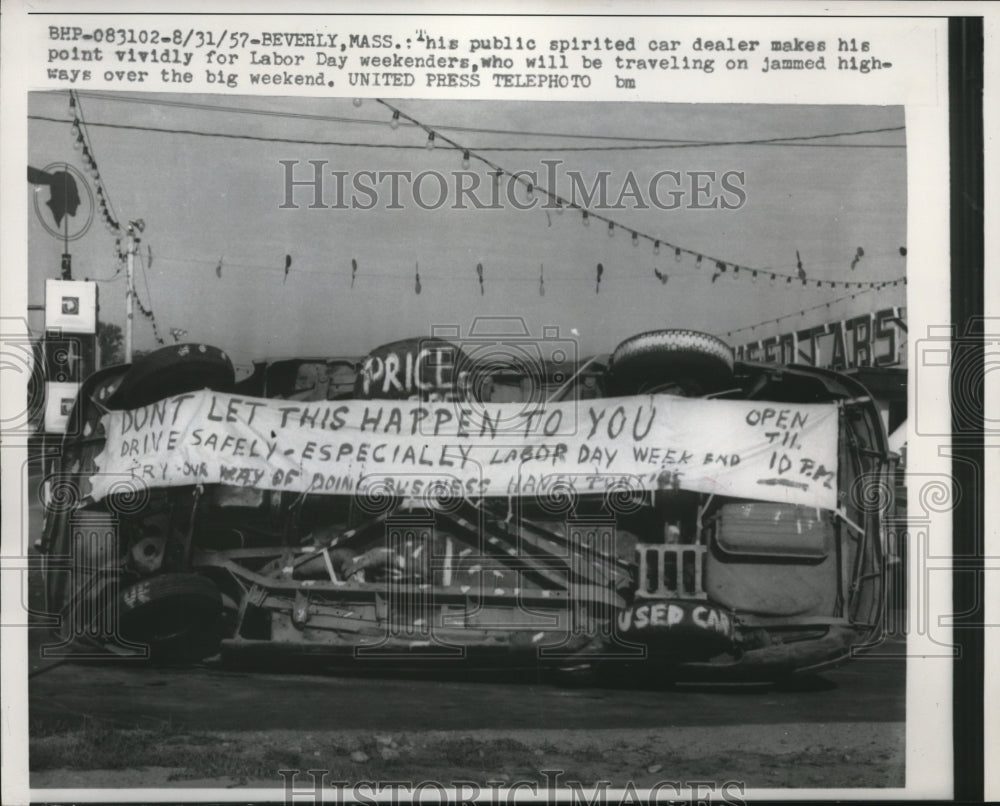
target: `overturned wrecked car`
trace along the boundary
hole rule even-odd
[[[262,363],[240,384],[225,353],[202,344],[173,345],[126,365],[99,370],[81,386],[56,472],[46,480],[47,512],[42,541],[48,612],[59,615],[58,641],[169,661],[306,653],[357,663],[426,661],[534,665],[564,671],[642,671],[668,679],[776,679],[837,664],[878,634],[882,620],[884,571],[881,514],[873,490],[884,484],[892,466],[880,417],[865,389],[846,376],[813,367],[735,363],[728,345],[707,334],[669,329],[636,336],[551,383],[544,367],[483,360],[442,339],[413,339],[380,347],[361,361],[309,359]]]

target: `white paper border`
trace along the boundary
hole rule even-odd
[[[906,107],[908,153],[909,343],[911,372],[915,365],[914,345],[928,324],[949,322],[948,173],[947,60],[935,62],[937,86],[945,91],[939,104]],[[0,25],[2,37],[3,143],[0,190],[3,233],[2,243],[3,293],[0,297],[0,316],[22,318],[27,305],[25,273],[17,268],[27,266],[27,216],[23,180],[27,152],[26,131],[27,100],[20,65],[29,62],[28,42],[16,33],[28,6],[7,2]],[[907,784],[904,790],[753,790],[752,797],[873,799],[893,797],[949,797],[951,788],[941,783],[941,771],[950,771],[951,743],[950,662],[916,670],[912,661],[907,676]],[[770,4],[682,3],[666,5],[647,3],[617,4],[613,13],[730,14],[783,14],[877,16],[986,15],[987,76],[997,75],[997,59],[989,47],[999,33],[995,9],[980,3],[845,3],[827,4],[790,2]],[[3,800],[7,803],[24,802],[27,783],[27,751],[25,709],[27,701],[25,641],[11,641],[5,634],[3,650]],[[176,800],[181,793],[188,799],[239,800],[275,797],[275,790],[39,790],[32,793],[34,798],[88,800],[128,799],[139,801]],[[4,555],[18,554],[21,538],[10,529],[22,506],[21,491],[6,472],[2,493]],[[936,444],[923,446],[910,436],[910,463],[924,471],[950,473],[950,463],[936,455]],[[12,571],[0,587],[4,615],[20,612],[20,584]],[[950,554],[950,515],[938,518],[932,531],[938,553]],[[6,444],[2,456],[4,468],[21,468],[27,456],[24,447]],[[19,383],[4,382],[2,411],[10,411],[25,394]],[[934,587],[931,613],[951,612],[950,588]],[[996,749],[996,697],[988,697],[987,746]],[[988,213],[996,203],[995,164],[987,161]],[[408,4],[355,5],[358,12],[414,10]],[[502,11],[540,13],[538,2],[508,4]],[[175,11],[206,12],[206,4],[190,1],[169,6]],[[996,131],[996,108],[988,95],[986,133]],[[572,8],[611,14],[611,6],[576,4]],[[295,10],[324,12],[326,3],[295,4]],[[467,7],[435,4],[433,12],[465,11]],[[990,623],[999,623],[995,597],[990,597]],[[31,3],[33,10],[56,10],[59,3]],[[987,289],[1000,292],[995,274],[987,274]],[[135,4],[104,4],[92,8],[133,9]],[[999,656],[994,634],[990,634],[989,657]],[[989,777],[994,796],[1000,783],[996,771]],[[988,255],[994,252],[995,240],[987,229]],[[815,95],[784,100],[817,103]],[[996,469],[994,452],[986,451],[990,469]],[[990,511],[992,533],[996,533],[995,511]],[[555,3],[548,7],[562,12],[568,7]],[[250,3],[239,3],[240,10],[249,11]],[[947,390],[937,399],[947,401]],[[920,642],[911,642],[911,654]],[[704,92],[696,100],[705,103]]]

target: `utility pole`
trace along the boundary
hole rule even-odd
[[[143,219],[129,222],[127,233],[126,282],[126,315],[124,337],[125,363],[131,363],[133,350],[133,326],[135,293],[134,288],[134,259],[141,239],[139,237],[144,229]]]

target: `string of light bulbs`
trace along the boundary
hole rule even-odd
[[[505,177],[525,187],[529,200],[537,193],[547,198],[551,206],[540,208],[561,213],[568,209],[580,214],[584,226],[589,226],[595,220],[606,226],[608,237],[614,237],[618,229],[629,234],[633,246],[638,247],[641,241],[652,244],[653,255],[659,255],[663,249],[673,252],[678,263],[686,257],[694,258],[696,270],[710,264],[713,268],[712,283],[728,272],[734,275],[750,276],[753,280],[763,277],[772,281],[784,280],[786,285],[791,285],[793,281],[800,282],[802,286],[867,289],[875,290],[905,282],[905,275],[896,279],[869,281],[809,280],[801,267],[793,274],[762,267],[753,267],[707,254],[675,243],[667,239],[624,225],[619,221],[564,198],[542,185],[537,185],[521,171],[512,172],[474,150],[461,144],[381,98],[375,98],[376,102],[391,111],[390,128],[397,129],[403,120],[427,133],[426,149],[432,150],[440,143],[462,154],[461,163],[464,170],[471,165],[473,159],[487,166],[497,182]],[[905,247],[900,247],[900,255],[905,257]],[[360,106],[360,99],[355,99],[355,105]]]
[[[829,309],[834,304],[850,299],[854,299],[860,294],[869,293],[877,289],[869,288],[853,293],[844,295],[826,302],[804,308],[795,313],[784,314],[777,317],[759,321],[753,324],[726,331],[725,336],[730,337],[746,331],[752,332],[756,329],[779,323],[784,320],[801,316],[809,312],[825,308]],[[905,277],[901,282],[904,286],[908,284]]]
[[[397,128],[402,118],[408,125],[423,129],[429,136],[425,147],[434,148],[438,140],[453,149],[461,151],[463,167],[469,167],[473,158],[489,167],[498,181],[506,175],[526,188],[530,197],[537,191],[548,197],[553,206],[542,210],[555,209],[558,214],[569,208],[580,213],[586,226],[592,219],[607,224],[608,235],[613,237],[617,229],[630,233],[633,245],[638,246],[640,241],[652,242],[654,255],[658,255],[662,248],[673,251],[677,263],[686,257],[694,257],[696,269],[707,265],[713,265],[712,283],[725,274],[750,276],[755,281],[760,275],[773,282],[783,279],[788,286],[797,281],[803,286],[839,288],[877,289],[898,285],[904,278],[876,281],[817,280],[807,278],[801,268],[797,275],[760,267],[752,267],[715,257],[629,227],[609,217],[592,211],[532,182],[521,173],[509,171],[491,160],[445,136],[437,129],[421,122],[381,99],[375,100],[392,111],[391,127]],[[107,192],[102,183],[78,99],[74,91],[70,91],[70,103],[78,145],[83,148],[85,157],[98,185],[98,193],[105,222],[113,232],[120,231]],[[901,247],[899,253],[905,257],[905,248]]]
[[[166,344],[165,340],[161,337],[156,319],[155,314],[152,308],[152,295],[145,269],[144,262],[141,253],[138,253],[139,265],[149,299],[149,309],[144,305],[135,289],[133,291],[133,297],[140,312],[146,320],[150,322],[156,342],[161,346]]]
[[[81,103],[76,93],[70,89],[69,94],[69,112],[72,119],[71,130],[74,140],[74,148],[81,151],[83,160],[96,186],[95,192],[98,200],[98,206],[106,228],[113,234],[117,234],[121,231],[114,208],[107,190],[102,181],[100,171],[94,153],[93,145],[87,128]]]
[[[783,279],[788,286],[797,281],[804,287],[821,288],[825,285],[830,288],[872,288],[879,289],[898,284],[902,279],[867,281],[819,280],[808,278],[803,270],[793,274],[762,267],[753,267],[712,256],[628,226],[564,198],[540,185],[536,186],[520,172],[510,172],[478,153],[442,135],[436,130],[407,115],[381,99],[375,100],[393,110],[392,127],[397,128],[401,118],[405,118],[408,124],[424,129],[429,135],[425,147],[432,150],[438,140],[463,153],[462,166],[467,169],[474,158],[491,168],[496,181],[506,176],[524,186],[532,199],[536,190],[548,197],[553,206],[539,208],[547,213],[551,208],[560,214],[568,208],[580,212],[584,226],[589,226],[592,219],[607,224],[607,234],[613,238],[618,229],[630,233],[633,246],[638,246],[641,241],[653,243],[653,255],[659,255],[662,247],[673,252],[678,263],[686,256],[695,258],[695,268],[700,269],[705,265],[713,266],[712,283],[725,274],[749,276],[755,281],[761,276],[772,281]],[[400,148],[404,147],[383,144],[305,141],[285,138],[271,138],[114,124],[94,123],[95,126],[243,139],[271,142],[307,142],[318,145],[359,146],[375,148]],[[119,232],[118,222],[108,216],[102,204],[106,223],[113,232]],[[87,155],[95,174],[97,169],[91,153]],[[103,199],[108,195],[99,184],[99,196]],[[905,257],[906,247],[900,247],[899,254]],[[42,116],[29,116],[34,119],[51,120]]]

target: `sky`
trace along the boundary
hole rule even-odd
[[[742,172],[745,201],[735,209],[665,209],[655,206],[601,211],[621,225],[731,264],[795,274],[799,256],[809,279],[864,282],[898,279],[907,270],[899,249],[906,244],[906,142],[903,108],[853,106],[387,101],[402,110],[404,124],[392,129],[390,110],[373,100],[204,95],[82,92],[79,106],[106,193],[120,222],[144,220],[135,285],[141,302],[154,311],[160,335],[170,343],[172,327],[187,331],[182,340],[212,343],[242,362],[266,356],[362,355],[380,344],[450,326],[467,335],[478,317],[520,317],[530,337],[557,334],[582,356],[611,351],[622,339],[650,329],[689,328],[714,333],[735,344],[905,303],[905,285],[849,297],[851,291],[725,273],[712,282],[713,262],[663,248],[657,256],[646,240],[633,247],[629,233],[596,221],[586,228],[579,212],[503,209],[420,209],[404,184],[398,210],[389,209],[388,182],[382,182],[376,210],[310,209],[312,189],[295,191],[299,209],[285,209],[284,160],[296,161],[296,178],[313,175],[308,160],[325,160],[327,171],[384,171],[439,172],[452,189],[464,155],[440,141],[429,151],[426,131],[404,121],[408,115],[471,150],[469,170],[481,175],[486,199],[493,181],[477,153],[510,171],[546,171],[540,160],[561,160],[557,191],[569,196],[568,169],[590,184],[605,170],[613,199],[631,174],[647,200],[649,179],[659,171]],[[125,284],[117,265],[115,241],[98,217],[88,231],[70,243],[75,279],[99,279],[102,319],[123,325]],[[36,169],[64,162],[84,168],[71,134],[68,94],[32,93],[29,102],[29,161]],[[29,304],[42,303],[45,278],[57,278],[63,245],[29,213]],[[887,128],[897,131],[775,144],[636,149],[639,140],[739,141],[797,137]],[[137,350],[157,346],[150,322],[138,315],[134,329]],[[167,132],[101,127],[97,123],[175,130]],[[49,191],[27,186],[42,210]],[[324,186],[324,202],[337,200],[331,180]],[[430,202],[437,197],[436,181],[424,181]],[[750,326],[790,314],[780,325]],[[31,314],[32,329],[42,329],[41,313]],[[519,185],[515,198],[527,202],[527,190]],[[668,174],[660,197],[673,187]],[[358,266],[352,289],[352,259]]]

